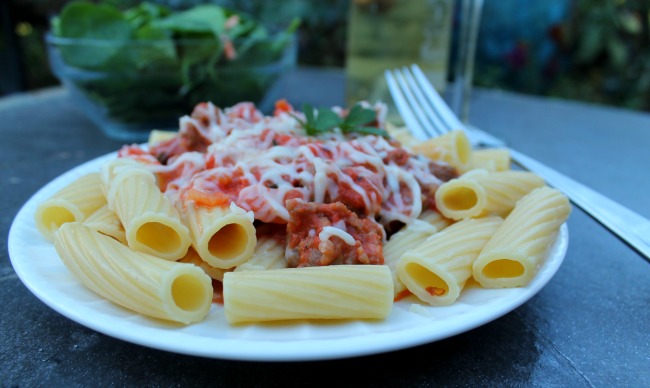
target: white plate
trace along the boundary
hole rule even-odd
[[[395,304],[389,317],[382,321],[354,321],[319,323],[299,322],[288,324],[255,324],[231,327],[226,321],[222,306],[214,304],[204,322],[188,326],[181,326],[141,316],[106,301],[81,285],[67,269],[59,258],[52,244],[39,235],[33,220],[33,214],[38,204],[71,181],[85,173],[97,171],[102,161],[115,157],[113,153],[88,162],[65,173],[42,188],[21,208],[10,229],[8,247],[13,267],[24,284],[43,302],[66,317],[98,332],[143,346],[184,354],[226,359],[272,361],[322,360],[366,355],[402,349],[443,339],[472,329],[498,318],[520,306],[541,290],[555,274],[564,259],[568,244],[568,230],[566,224],[562,226],[559,236],[544,264],[535,278],[526,288],[490,290],[471,285],[465,289],[457,302],[449,307],[423,307],[412,311],[411,306],[418,301],[410,297]]]

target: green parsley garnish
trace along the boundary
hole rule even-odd
[[[339,128],[343,134],[356,133],[389,137],[388,133],[383,129],[373,126],[368,125],[376,120],[376,111],[363,107],[359,104],[354,105],[350,110],[344,119],[331,109],[323,107],[316,109],[310,104],[306,103],[301,107],[305,116],[304,121],[294,115],[293,117],[299,122],[308,134],[312,136],[327,132],[333,131],[335,128]]]

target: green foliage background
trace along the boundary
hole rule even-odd
[[[553,53],[550,59],[543,62],[536,57],[534,47],[526,46],[535,42],[524,42],[514,49],[524,54],[518,66],[509,66],[505,60],[477,64],[474,81],[477,86],[492,87],[532,94],[565,98],[623,107],[650,112],[650,0],[562,0],[570,3],[570,13],[565,20],[549,28],[548,33],[553,42]],[[299,63],[305,65],[343,67],[345,63],[345,43],[349,0],[295,0],[275,1],[253,0],[215,0],[219,5],[232,6],[248,12],[267,22],[286,20],[298,15],[303,21],[300,30]],[[65,0],[1,0],[13,3],[19,11],[13,16],[18,22],[27,21],[32,30],[20,36],[20,44],[26,71],[26,88],[34,88],[45,86],[56,82],[48,71],[41,35],[47,27],[47,19],[61,7]],[[156,2],[176,8],[186,8],[209,0],[157,0]],[[139,2],[134,0],[109,0],[115,4],[124,8]],[[520,4],[545,2],[549,0],[521,0]],[[486,7],[498,5],[499,0],[486,1]]]
[[[565,33],[561,49],[569,61],[566,72],[560,74],[548,90],[548,94],[566,98],[584,100],[648,111],[650,110],[650,0],[578,0],[572,17],[563,27]]]
[[[531,36],[530,29],[539,28],[540,18],[552,19],[543,10],[558,4],[554,0],[547,3],[533,0],[507,0],[511,5],[536,4],[536,9],[516,26],[527,26],[529,31],[521,31],[519,38],[511,36],[498,36],[499,31],[489,31],[479,38],[475,83],[482,86],[501,88],[526,93],[586,101],[646,111],[650,111],[650,0],[566,0],[570,7],[564,18],[558,21],[548,21],[542,36]],[[486,41],[497,40],[503,37],[511,43],[510,51],[501,58],[481,56],[481,50],[487,47]],[[488,8],[487,3],[484,18],[498,18],[502,24],[508,23],[508,15],[494,14],[500,9]]]

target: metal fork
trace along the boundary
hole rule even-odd
[[[474,145],[505,148],[509,151],[513,161],[522,167],[541,176],[550,185],[565,193],[574,204],[582,209],[634,249],[650,263],[650,221],[627,208],[580,183],[521,153],[505,146],[504,142],[485,132],[473,127],[468,127],[461,122],[434,88],[417,65],[400,69],[386,70],[385,77],[391,94],[399,112],[413,135],[422,140],[444,134],[452,130],[464,129]]]

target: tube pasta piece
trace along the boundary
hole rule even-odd
[[[140,164],[136,161],[130,158],[116,158],[108,161],[102,164],[100,168],[100,176],[102,187],[105,191],[105,195],[111,182],[118,173],[126,170],[132,168],[141,168]]]
[[[435,210],[428,209],[421,213],[418,219],[427,223],[435,227],[437,232],[441,231],[453,223],[454,221],[450,219],[443,216],[440,212]]]
[[[189,203],[184,207],[183,214],[185,224],[189,226],[190,234],[193,246],[203,260],[216,268],[228,269],[239,265],[250,259],[254,252],[256,241],[256,232],[253,222],[253,212],[247,212],[233,203],[228,207],[214,207],[210,208],[197,206],[193,203]]]
[[[387,266],[379,265],[331,265],[333,266],[293,268],[231,272],[225,274],[223,286],[225,315],[229,323],[234,323],[302,319],[382,319],[388,316],[391,310],[393,301],[393,287],[391,273]]]
[[[398,127],[388,122],[387,121],[385,129],[391,137],[399,141],[403,146],[407,147],[411,147],[419,141],[415,138],[407,127]]]
[[[535,188],[544,186],[544,180],[532,172],[516,171],[488,172],[486,170],[472,170],[459,178],[443,183],[436,192],[435,196],[437,209],[445,216],[456,220],[492,214],[504,217],[512,210],[516,202]]]
[[[149,135],[147,144],[150,146],[154,145],[163,141],[169,140],[178,136],[178,131],[160,130],[152,130]]]
[[[552,244],[555,240],[560,227],[567,219],[571,210],[570,204],[567,197],[556,189],[545,186],[534,190],[519,201],[513,210],[506,218],[501,226],[490,239],[473,265],[473,276],[484,288],[501,288],[526,286],[536,274],[539,267],[545,258]]]
[[[461,177],[465,179],[475,178],[488,175],[491,172],[486,169],[482,168],[473,168],[463,173]]]
[[[404,253],[397,265],[397,271],[399,278],[409,290],[421,300],[433,306],[442,306],[449,305],[456,301],[465,285],[466,281],[472,276],[472,264],[479,254],[481,250],[503,221],[500,217],[490,217],[464,220],[456,223],[429,238],[415,248]]]
[[[123,185],[122,181],[133,177],[137,177],[152,184],[156,184],[156,179],[154,174],[139,163],[129,158],[116,158],[102,165],[100,170],[101,186],[109,205],[109,209],[115,211],[112,205],[115,201],[115,192]]]
[[[521,171],[504,171],[500,172],[495,172],[475,178],[485,190],[487,197],[487,201],[485,209],[486,213],[495,214],[504,217],[512,211],[517,201],[534,189],[545,185],[544,180],[539,176],[531,172]]]
[[[383,246],[384,264],[390,268],[393,280],[394,292],[395,297],[399,296],[407,288],[399,278],[397,272],[397,263],[404,253],[409,249],[420,244],[437,231],[435,227],[422,221],[416,220],[414,222],[406,226],[392,236]]]
[[[112,237],[123,244],[128,245],[124,228],[116,213],[108,209],[108,205],[106,204],[86,218],[86,219],[83,223],[90,228],[108,236]]]
[[[454,220],[460,220],[479,216],[484,213],[487,202],[487,195],[485,190],[477,180],[459,177],[448,181],[439,186],[434,195],[435,199],[436,207],[444,216]]]
[[[223,281],[224,273],[228,271],[223,269],[213,267],[202,259],[194,249],[190,248],[187,253],[184,257],[178,260],[178,262],[185,263],[193,264],[200,268],[211,278],[219,281]]]
[[[481,169],[485,169],[491,172],[500,171],[507,171],[511,169],[511,158],[510,153],[507,149],[493,148],[491,149],[474,149],[472,155],[472,168],[475,169],[479,168]]]
[[[85,286],[106,299],[141,314],[162,319],[188,324],[202,321],[209,311],[212,302],[213,292],[210,278],[199,268],[193,265],[163,260],[147,254],[136,252],[113,239],[89,228],[79,222],[65,224],[55,236],[55,248],[66,266]]]
[[[414,145],[411,147],[414,152],[421,154],[433,160],[445,162],[454,167],[462,173],[470,169],[472,165],[472,158],[473,150],[470,142],[464,131],[460,130],[454,130],[442,135]]]
[[[109,209],[113,209],[120,219],[125,228],[128,245],[136,251],[150,254],[168,260],[176,261],[185,255],[191,243],[189,230],[182,222],[178,211],[164,195],[153,181],[143,178],[139,173],[131,175],[132,170],[121,173],[126,175],[116,176],[108,190],[113,194],[108,197]]]
[[[265,236],[257,239],[257,241],[253,256],[248,260],[235,268],[234,272],[249,270],[263,270],[285,268],[287,267],[287,262],[285,256],[285,246],[274,239],[274,238]]]
[[[52,242],[55,233],[64,223],[84,220],[95,211],[106,204],[106,200],[100,186],[100,178],[98,173],[92,173],[83,176],[75,180],[57,192],[47,200],[39,204],[35,213],[35,223],[37,228],[42,235]]]
[[[420,244],[430,236],[442,230],[451,224],[451,220],[444,218],[439,212],[431,210],[427,210],[420,215],[419,219],[407,225],[394,235],[383,245],[384,264],[390,268],[393,278],[395,296],[397,296],[406,289],[406,288],[397,275],[397,264],[399,260],[405,252]]]

